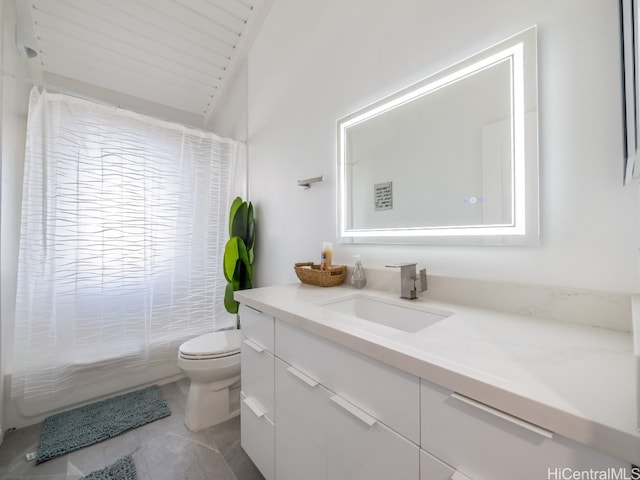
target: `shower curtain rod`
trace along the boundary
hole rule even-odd
[[[23,83],[31,85],[58,93],[101,104],[105,106],[119,108],[123,108],[122,106],[106,102],[96,98],[70,91],[59,86],[45,82],[35,81],[31,78],[27,76],[10,72],[0,71],[0,75]]]
[[[65,95],[96,103],[108,107],[125,110],[157,120],[176,124],[199,131],[204,133],[217,135],[215,132],[191,125],[185,125],[174,120],[172,120],[134,110],[120,105],[107,102],[101,99],[81,94],[68,90],[56,85],[45,82],[35,81],[28,76],[0,70],[0,76],[8,78],[27,84]],[[236,140],[244,144],[247,142]]]

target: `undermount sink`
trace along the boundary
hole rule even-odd
[[[417,332],[432,325],[449,316],[451,312],[428,310],[420,306],[409,304],[410,300],[394,300],[378,298],[362,294],[355,294],[345,297],[319,302],[318,305],[333,311],[351,315],[372,322],[406,332]]]

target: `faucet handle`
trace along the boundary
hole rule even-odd
[[[427,290],[427,279],[426,268],[422,268],[424,269],[420,269],[419,273],[420,283],[420,291],[422,292]]]
[[[387,267],[392,268],[398,268],[416,266],[417,264],[416,262],[412,263],[408,262],[410,263],[400,263],[384,265]]]

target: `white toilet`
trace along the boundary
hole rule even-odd
[[[187,341],[180,346],[177,363],[179,367],[191,381],[185,415],[185,424],[192,431],[202,430],[227,420],[239,414],[240,410],[240,360],[241,338],[240,330],[227,330],[202,335]]]

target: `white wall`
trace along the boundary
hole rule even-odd
[[[2,175],[0,227],[0,268],[1,276],[0,287],[0,338],[2,345],[0,352],[1,378],[5,380],[5,374],[11,371],[12,361],[12,346],[9,340],[13,338],[13,319],[15,311],[15,300],[17,269],[17,255],[19,240],[20,210],[28,96],[31,85],[6,76],[3,80],[2,97]],[[15,3],[6,1],[2,3],[3,15],[3,71],[27,77],[29,72],[26,62],[19,57],[15,47],[14,36],[16,20]],[[2,411],[5,428],[11,426],[6,413],[6,397]],[[9,394],[9,389],[4,387],[4,394]]]
[[[247,62],[245,61],[238,71],[235,77],[231,80],[232,88],[226,91],[225,97],[221,98],[216,106],[215,114],[205,126],[205,129],[212,131],[223,137],[232,138],[242,141],[246,141],[247,137],[247,103],[248,71]]]
[[[322,241],[336,241],[335,204],[336,120],[394,91],[528,27],[538,24],[541,245],[537,247],[333,245],[335,262],[352,264],[352,255],[361,253],[365,267],[380,267],[389,262],[412,260],[425,265],[431,274],[590,288],[612,291],[638,291],[638,186],[622,187],[622,137],[618,2],[607,0],[523,0],[515,2],[506,0],[401,0],[397,2],[362,0],[276,0],[249,57],[248,126],[250,196],[258,211],[257,281],[261,285],[297,281],[292,268],[295,261],[318,260]],[[297,185],[297,180],[323,174],[326,180],[306,191]]]

